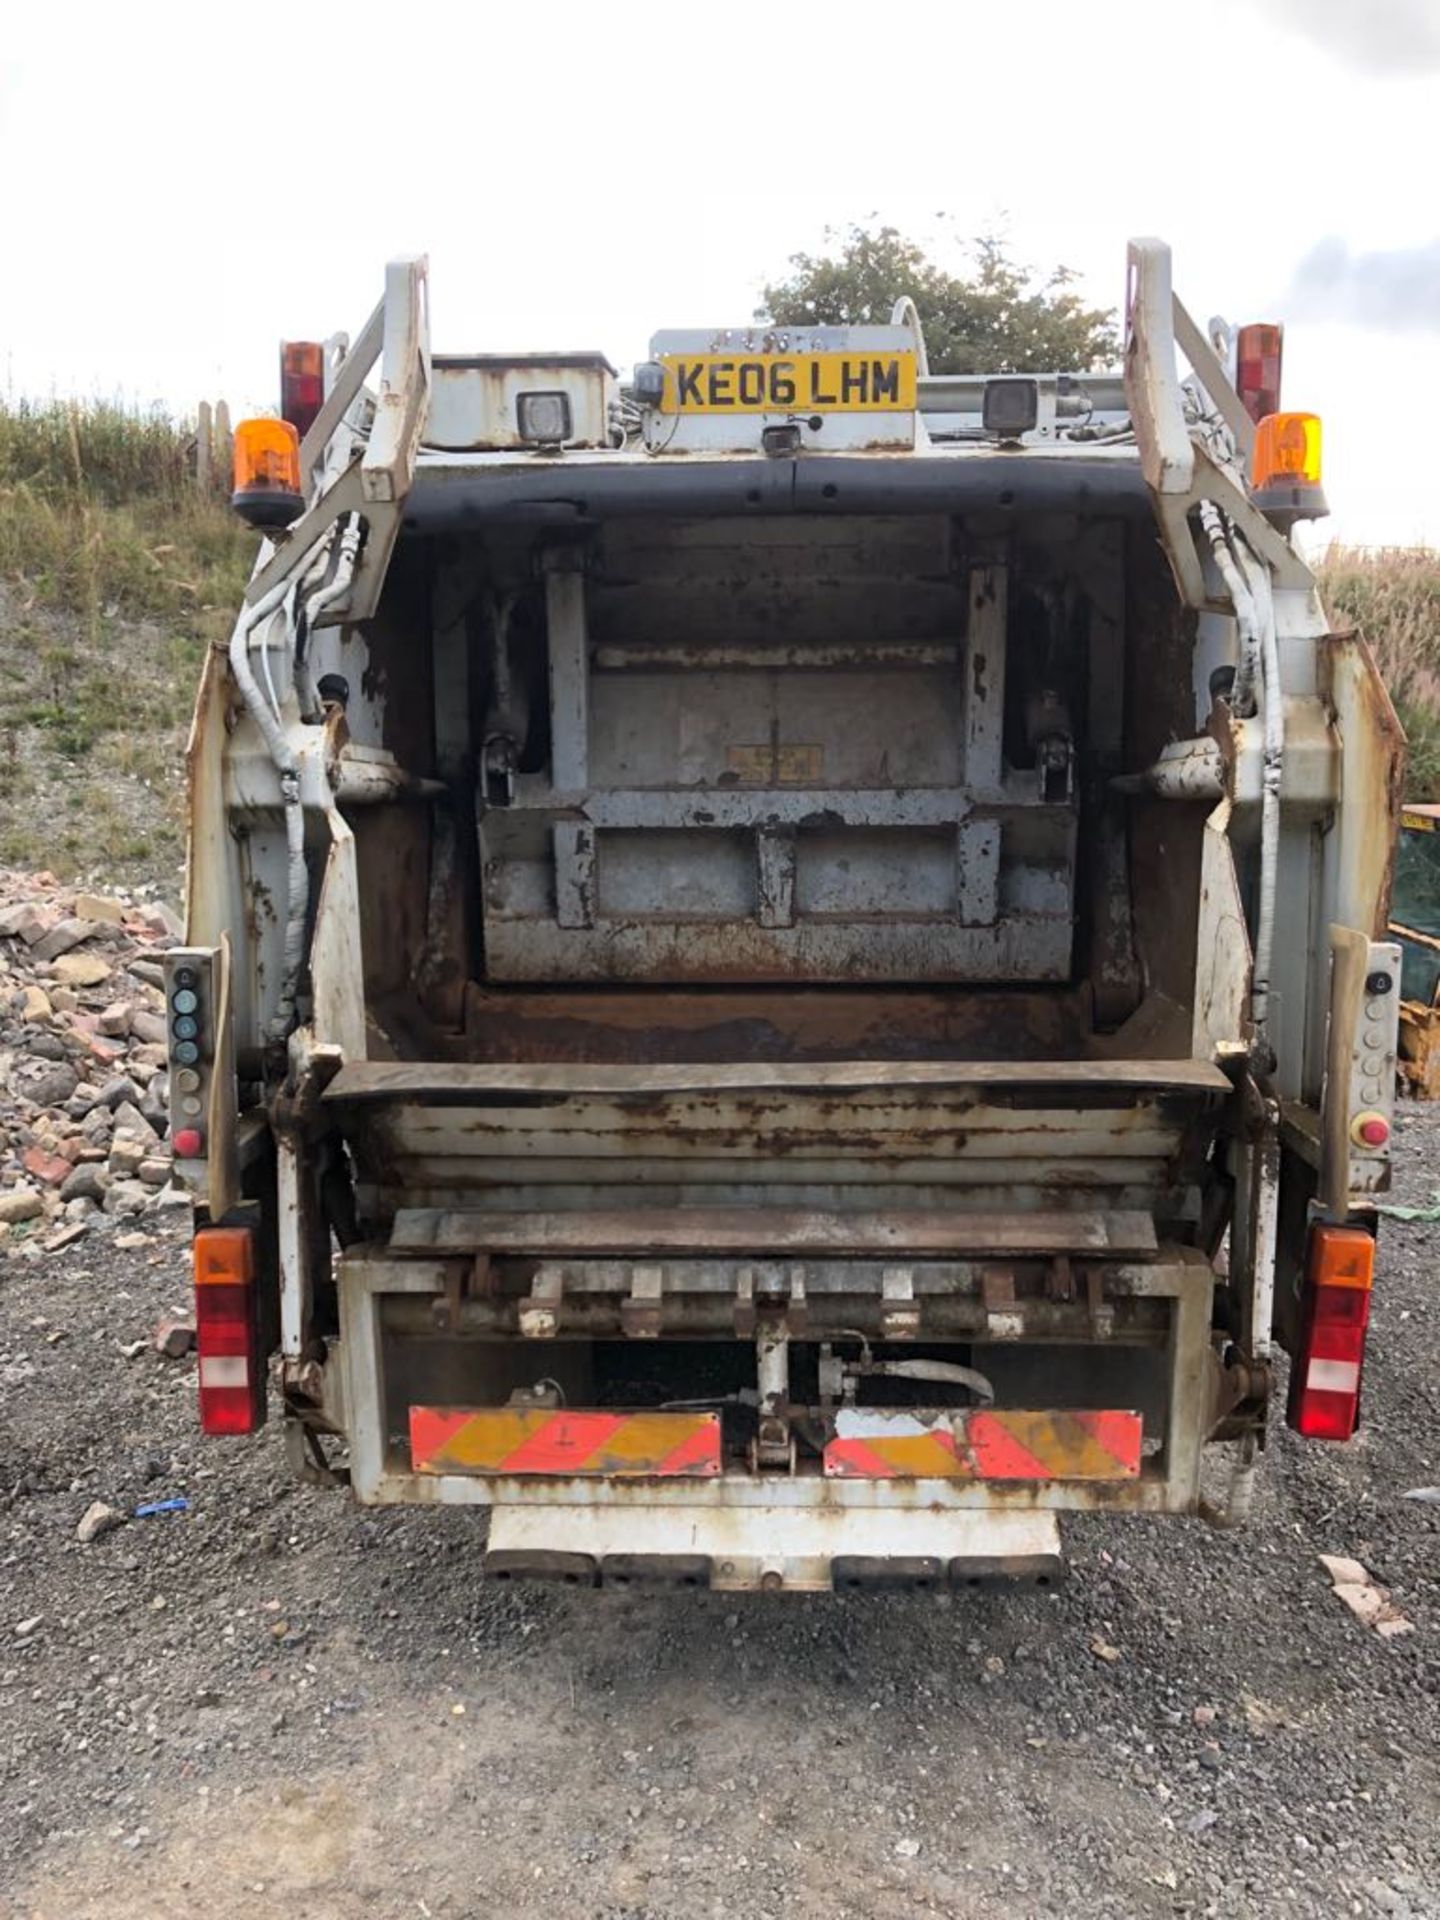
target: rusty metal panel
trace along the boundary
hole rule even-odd
[[[316,1042],[339,1047],[347,1060],[363,1059],[366,1049],[365,984],[361,930],[360,885],[354,834],[338,810],[330,807],[324,816],[330,836],[316,911],[310,956],[313,996],[313,1025]]]
[[[571,1167],[567,1178],[610,1181],[624,1164],[627,1179],[806,1181],[875,1177],[876,1168],[900,1179],[1017,1181],[1029,1188],[1048,1180],[1072,1187],[1115,1186],[1173,1169],[1203,1145],[1230,1082],[1206,1062],[1057,1062],[1049,1071],[1012,1062],[970,1067],[929,1063],[667,1067],[363,1066],[342,1071],[326,1098],[352,1106],[346,1126],[364,1177],[405,1185],[412,1205],[430,1190],[462,1188],[469,1183],[543,1179],[547,1165]]]
[[[1023,581],[1003,542],[965,549],[948,519],[839,518],[605,527],[589,545],[544,550],[550,726],[540,730],[506,700],[494,724],[513,772],[503,792],[488,787],[478,798],[486,977],[493,981],[1056,981],[1069,978],[1073,948],[1077,802],[1070,776],[1056,779],[1054,753],[1068,766],[1075,724],[1062,685],[1071,678],[1063,586],[1076,536],[1062,531],[1026,547]],[[586,913],[576,913],[572,849],[560,829],[590,832]],[[1022,686],[1014,702],[1005,695],[1012,608]],[[1008,706],[1024,706],[1023,736],[1007,737]],[[1093,551],[1083,597],[1102,588]]]
[[[822,921],[774,928],[759,923],[757,892],[754,919],[737,917],[695,922],[605,918],[593,929],[567,929],[547,917],[490,919],[487,946],[491,977],[521,982],[572,981],[737,982],[840,980],[884,983],[911,980],[1067,980],[1070,966],[1073,931],[1069,917],[1011,915],[994,926],[962,926],[936,912],[915,923],[875,921],[831,927]],[[672,877],[696,870],[688,859],[671,867]]]
[[[432,363],[432,386],[424,436],[426,448],[462,452],[528,448],[519,431],[517,405],[520,394],[539,392],[561,394],[568,400],[572,430],[565,443],[569,447],[603,447],[609,445],[611,409],[619,399],[615,371],[600,353],[550,355],[490,355],[438,357]]]
[[[1079,1054],[1089,1033],[1089,1000],[1071,988],[1024,992],[976,989],[960,995],[943,991],[763,988],[656,991],[641,989],[486,989],[472,983],[467,991],[464,1022],[466,1058],[497,1063],[625,1063],[838,1060],[1066,1060]]]
[[[1170,1182],[1203,1151],[1230,1082],[1207,1062],[1055,1062],[1047,1069],[1011,1061],[968,1067],[930,1062],[723,1065],[711,1067],[363,1065],[342,1070],[325,1096],[340,1108],[363,1178],[402,1188],[409,1205],[444,1205],[428,1196],[483,1183],[613,1183],[622,1165],[628,1182],[794,1183],[877,1179],[1024,1187],[1014,1206],[1046,1208],[1046,1182],[1075,1195],[1070,1205],[1096,1204],[1095,1189]],[[578,1203],[604,1208],[609,1203],[595,1192]]]
[[[618,1521],[645,1506],[661,1534],[680,1526],[697,1497],[725,1525],[742,1525],[744,1515],[765,1514],[777,1540],[800,1537],[807,1513],[824,1508],[839,1551],[865,1552],[866,1515],[887,1510],[903,1538],[906,1523],[927,1512],[950,1514],[977,1508],[1010,1512],[1082,1508],[1193,1512],[1198,1495],[1199,1458],[1208,1410],[1213,1404],[1219,1367],[1210,1338],[1215,1275],[1199,1254],[1175,1249],[1172,1258],[1125,1268],[1128,1294],[1159,1313],[1160,1362],[1169,1379],[1162,1451],[1131,1478],[1111,1480],[850,1480],[822,1475],[817,1463],[790,1476],[727,1471],[700,1482],[539,1475],[417,1474],[410,1469],[408,1447],[395,1445],[385,1391],[386,1307],[427,1314],[446,1284],[446,1261],[348,1253],[338,1266],[344,1399],[355,1492],[366,1503],[496,1504],[499,1511],[516,1507],[591,1508]]]
[[[972,1099],[986,1088],[1022,1096],[1035,1106],[1063,1106],[1087,1093],[1124,1096],[1147,1094],[1225,1098],[1232,1088],[1228,1077],[1212,1064],[1197,1059],[1133,1059],[1030,1061],[1004,1059],[979,1061],[730,1062],[711,1065],[663,1064],[581,1065],[426,1062],[364,1062],[347,1065],[327,1088],[326,1099],[337,1102],[438,1098],[447,1101],[492,1101],[507,1093],[527,1097],[699,1095],[770,1090],[840,1094],[873,1088],[898,1093],[952,1089]]]
[[[617,1477],[708,1477],[721,1471],[721,1422],[717,1412],[623,1412],[575,1409],[430,1407],[417,1405],[410,1408],[409,1423],[412,1465],[416,1472],[518,1475],[575,1475]]]
[[[396,1216],[389,1243],[393,1251],[437,1252],[486,1250],[540,1256],[655,1253],[844,1256],[916,1254],[1043,1256],[1064,1253],[1135,1257],[1154,1253],[1157,1243],[1152,1217],[1135,1211],[1103,1211],[993,1214],[964,1211],[801,1211],[791,1208],[613,1208],[535,1213],[407,1209]]]
[[[1229,831],[1233,806],[1223,799],[1206,820],[1202,845],[1199,912],[1195,966],[1192,1048],[1198,1058],[1214,1058],[1219,1047],[1241,1043],[1246,1030],[1251,962],[1251,947]]]
[[[917,1409],[843,1408],[836,1415],[835,1434],[824,1449],[824,1471],[827,1477],[976,1479],[1006,1481],[1122,1481],[1139,1476],[1143,1422],[1138,1412],[1117,1410]]]
[[[781,1093],[731,1098],[701,1096],[636,1108],[577,1095],[564,1111],[529,1106],[456,1108],[400,1103],[378,1116],[374,1128],[392,1154],[427,1160],[515,1154],[624,1160],[640,1155],[677,1162],[697,1157],[754,1163],[854,1158],[914,1160],[963,1152],[968,1159],[1096,1159],[1108,1153],[1135,1160],[1169,1157],[1181,1144],[1182,1128],[1142,1100],[1124,1108],[1045,1114],[1010,1108],[915,1102],[859,1093],[837,1107]]]
[[[1379,940],[1386,932],[1393,865],[1403,799],[1405,738],[1368,645],[1356,634],[1336,634],[1326,640],[1321,651],[1323,678],[1343,747],[1344,771],[1336,831],[1329,836],[1326,850],[1331,863],[1330,919]]]

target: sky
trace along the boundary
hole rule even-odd
[[[1322,415],[1331,536],[1364,544],[1440,543],[1436,401],[1440,384],[1440,0],[1093,0],[1078,16],[1071,0],[752,9],[533,0],[531,6],[347,4],[56,0],[8,11],[0,53],[0,179],[5,180],[0,300],[0,393],[114,396],[181,409],[224,396],[236,415],[274,407],[276,341],[358,329],[380,293],[384,260],[403,251],[429,254],[433,345],[441,352],[600,347],[619,365],[641,358],[656,327],[743,324],[789,257],[854,222],[896,224],[958,268],[968,236],[998,230],[1024,262],[1073,267],[1096,305],[1121,305],[1127,237],[1155,233],[1172,245],[1176,288],[1196,316],[1286,322],[1285,405]]]

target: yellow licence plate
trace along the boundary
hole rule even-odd
[[[918,401],[915,353],[873,351],[800,354],[704,354],[668,356],[663,362],[665,379],[660,411],[672,414],[879,412],[913,411]]]

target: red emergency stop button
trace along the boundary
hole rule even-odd
[[[202,1152],[204,1143],[202,1133],[196,1128],[182,1128],[173,1135],[173,1151],[177,1157],[191,1158],[199,1156]]]
[[[1368,1110],[1357,1114],[1351,1124],[1351,1137],[1356,1145],[1372,1150],[1383,1148],[1388,1142],[1390,1135],[1390,1123],[1386,1116],[1378,1111]]]

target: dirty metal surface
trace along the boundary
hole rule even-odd
[[[718,1204],[747,1204],[722,1189],[750,1182],[760,1208],[782,1199],[776,1183],[818,1187],[885,1180],[984,1189],[973,1204],[988,1211],[1056,1211],[1055,1191],[1064,1190],[1066,1207],[1104,1206],[1149,1207],[1192,1184],[1230,1084],[1204,1062],[954,1063],[928,1062],[662,1066],[361,1063],[338,1074],[326,1098],[356,1157],[364,1209],[467,1207],[477,1186],[491,1190],[491,1208],[537,1211],[509,1197],[509,1189],[563,1182],[575,1192],[553,1209],[611,1207],[615,1185],[712,1187]],[[842,1212],[866,1206],[865,1196],[840,1196]],[[674,1204],[695,1204],[709,1196],[696,1192]]]
[[[1057,1062],[1048,1070],[1012,1062],[966,1066],[919,1063],[670,1067],[356,1064],[343,1069],[326,1094],[332,1110],[345,1119],[363,1163],[399,1169],[421,1187],[443,1186],[462,1164],[530,1155],[539,1160],[639,1161],[676,1166],[695,1161],[797,1165],[859,1161],[975,1163],[986,1160],[1169,1162],[1230,1087],[1222,1073],[1203,1062]]]
[[[849,1163],[885,1164],[895,1169],[946,1163],[946,1174],[962,1165],[972,1177],[984,1162],[1022,1163],[1030,1158],[1054,1165],[1073,1164],[1076,1183],[1093,1183],[1097,1166],[1109,1161],[1166,1163],[1182,1148],[1188,1118],[1182,1101],[1138,1097],[1125,1104],[1050,1108],[980,1099],[906,1097],[869,1090],[825,1096],[779,1088],[760,1091],[628,1098],[578,1094],[568,1101],[502,1100],[481,1106],[400,1101],[380,1108],[352,1135],[359,1156],[402,1171],[420,1187],[443,1186],[468,1163],[516,1160],[590,1162],[607,1165],[615,1179],[623,1162],[639,1160],[692,1173],[696,1162],[768,1169],[771,1179],[784,1167],[829,1168],[831,1177]]]
[[[1115,1275],[1125,1279],[1125,1298],[1105,1292],[1118,1328],[1128,1312],[1158,1310],[1163,1322],[1146,1339],[1166,1376],[1160,1452],[1134,1478],[1107,1481],[849,1480],[821,1474],[820,1464],[801,1461],[794,1475],[766,1476],[730,1471],[693,1483],[657,1481],[643,1485],[644,1505],[671,1508],[676,1491],[685,1493],[681,1504],[725,1510],[831,1508],[839,1512],[888,1508],[906,1512],[977,1507],[1024,1511],[1081,1507],[1192,1512],[1198,1493],[1200,1453],[1218,1366],[1210,1342],[1215,1274],[1196,1250],[1174,1247],[1163,1260],[1115,1265]],[[357,1248],[342,1259],[337,1272],[341,1321],[340,1355],[353,1487],[362,1503],[514,1504],[628,1506],[639,1483],[574,1475],[415,1474],[406,1444],[400,1444],[411,1404],[425,1403],[424,1388],[395,1397],[386,1384],[409,1340],[436,1337],[435,1301],[444,1301],[449,1264],[440,1258],[386,1256]],[[480,1331],[479,1318],[516,1304],[466,1296],[460,1305],[460,1329]],[[1035,1311],[1086,1318],[1086,1301],[1062,1302],[1035,1300]],[[709,1331],[734,1340],[733,1303],[717,1296],[714,1305],[725,1318]],[[1054,1337],[1059,1346],[1095,1338],[1095,1330],[1076,1323]],[[486,1392],[464,1391],[464,1367],[454,1374],[457,1401],[485,1404]],[[545,1346],[547,1373],[565,1357],[563,1342]],[[820,1302],[811,1300],[812,1338],[820,1315]],[[979,1303],[973,1298],[953,1303],[973,1312]],[[462,1358],[452,1335],[449,1351]]]
[[[744,1338],[746,1300],[738,1285],[747,1269],[696,1272],[666,1264],[598,1262],[539,1267],[531,1293],[501,1264],[504,1291],[492,1296],[463,1298],[455,1315],[454,1331],[468,1338],[575,1340],[626,1338],[723,1339]],[[856,1263],[857,1271],[803,1270],[805,1338],[992,1341],[996,1319],[977,1294],[977,1275],[941,1265],[879,1268]],[[1154,1301],[1126,1296],[1106,1299],[1103,1334],[1083,1303],[1057,1303],[1031,1293],[1021,1296],[1004,1335],[1007,1345],[1048,1344],[1156,1347],[1167,1338],[1168,1313]],[[433,1336],[436,1317],[430,1304],[402,1296],[385,1302],[382,1319],[386,1334]],[[794,1296],[783,1289],[795,1277],[793,1266],[778,1275],[762,1266],[753,1269],[757,1291],[769,1286],[788,1322],[798,1311]],[[661,1278],[657,1290],[638,1298],[631,1289],[637,1276]],[[911,1291],[900,1298],[897,1283],[907,1280]],[[727,1279],[730,1285],[693,1285]]]
[[[827,1212],[790,1209],[612,1208],[571,1212],[511,1213],[406,1209],[396,1216],[389,1243],[394,1252],[492,1251],[513,1254],[735,1253],[752,1255],[981,1254],[1032,1256],[1062,1253],[1139,1256],[1155,1252],[1156,1238],[1152,1217],[1136,1212],[1074,1212],[990,1214],[952,1211]]]
[[[1321,645],[1321,687],[1333,706],[1344,752],[1343,791],[1334,829],[1325,840],[1326,881],[1325,918],[1379,940],[1385,939],[1395,855],[1402,809],[1406,747],[1403,732],[1368,645],[1356,634],[1333,634]],[[1328,1001],[1321,976],[1309,996],[1304,1085],[1281,1089],[1288,1094],[1297,1092],[1318,1102],[1325,1049],[1325,1017]],[[1277,959],[1283,959],[1283,946],[1277,942]]]
[[[830,925],[819,919],[804,919],[792,926],[768,926],[740,915],[759,911],[758,897],[740,902],[734,915],[719,913],[690,922],[614,915],[601,918],[594,927],[566,928],[546,915],[504,917],[496,913],[493,895],[487,905],[492,976],[526,983],[570,979],[582,984],[622,980],[745,982],[841,980],[885,982],[910,980],[1065,981],[1071,968],[1072,926],[1069,914],[1012,914],[993,926],[964,926],[932,904],[917,918],[886,920],[873,902],[849,924]],[[688,849],[677,849],[664,881],[678,884],[697,871]],[[749,875],[754,849],[730,848],[729,865]],[[947,873],[959,887],[958,852],[947,852]]]
[[[1225,1098],[1231,1083],[1220,1069],[1204,1061],[1118,1059],[1035,1063],[1004,1060],[953,1062],[721,1063],[691,1067],[686,1065],[377,1063],[348,1064],[327,1087],[326,1100],[338,1103],[421,1099],[464,1105],[503,1099],[561,1102],[585,1096],[646,1099],[650,1096],[780,1092],[791,1095],[880,1091],[894,1094],[951,1091],[972,1097],[990,1091],[1024,1095],[1038,1107],[1060,1106],[1083,1096],[1110,1096],[1105,1103],[1123,1111],[1136,1093]]]
[[[463,1050],[469,1060],[523,1064],[579,1062],[643,1064],[792,1060],[1055,1060],[1080,1056],[1087,1050],[1090,1014],[1082,996],[1069,990],[924,992],[903,989],[789,988],[495,990],[471,983],[466,993]],[[454,1044],[436,1035],[428,1057],[450,1058]]]
[[[708,1585],[718,1590],[829,1591],[857,1564],[873,1574],[886,1564],[914,1569],[919,1561],[934,1569],[935,1584],[993,1577],[1059,1578],[1063,1567],[1057,1523],[1053,1514],[924,1508],[911,1510],[650,1505],[642,1500],[622,1507],[581,1503],[534,1507],[506,1503],[493,1510],[486,1565],[539,1572],[546,1557],[564,1553],[572,1568],[588,1567],[606,1585],[608,1567],[640,1565],[661,1576],[666,1566],[683,1567],[686,1584]],[[630,1489],[644,1496],[643,1484]]]

